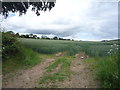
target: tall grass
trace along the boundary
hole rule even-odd
[[[100,83],[101,88],[119,88],[120,84],[119,82],[120,82],[119,76],[119,72],[118,69],[119,71],[118,62],[118,55],[116,54],[113,55],[100,58],[89,58],[83,61],[84,62],[90,65],[90,70],[91,68],[92,74],[93,72],[95,76],[96,74],[96,78],[100,81]]]
[[[119,86],[120,78],[119,80],[118,68],[119,70],[118,65],[118,55],[111,55],[113,56],[109,56],[101,59],[97,62],[97,66],[99,67],[97,70],[97,75],[98,77],[101,82],[101,87],[106,88],[118,88]]]

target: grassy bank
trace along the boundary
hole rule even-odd
[[[102,58],[90,58],[85,60],[84,62],[90,65],[91,68],[90,68],[93,73],[95,73],[97,78],[100,82],[100,86],[103,88],[118,88],[119,86],[119,82],[120,82],[119,78],[118,69],[118,55],[111,55],[113,56],[109,56]]]
[[[15,56],[12,57],[2,63],[3,74],[6,73],[14,71],[20,69],[28,68],[32,67],[37,64],[41,62],[42,60],[42,59],[39,54],[35,52],[28,48],[24,48],[23,50],[23,54],[24,56],[19,55]]]

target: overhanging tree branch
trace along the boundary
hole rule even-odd
[[[4,0],[0,3],[2,3],[2,8],[1,6],[0,15],[1,13],[4,17],[5,15],[5,18],[7,18],[9,14],[9,12],[14,12],[12,13],[19,12],[20,17],[21,15],[26,13],[28,8],[29,8],[31,4],[32,7],[32,11],[34,11],[38,17],[40,15],[40,11],[46,11],[48,8],[49,12],[55,5],[56,0],[41,0],[38,2],[33,1],[35,2],[31,2],[31,0],[29,1],[23,2],[23,0],[20,2],[4,2]]]

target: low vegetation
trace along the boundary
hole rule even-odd
[[[20,58],[22,57],[16,56],[18,57],[15,56],[14,58],[14,56],[10,58],[2,63],[3,74],[5,74],[9,72],[12,72],[19,69],[26,69],[32,67],[37,64],[41,62],[42,60],[42,59],[39,55],[39,54],[35,52],[30,49],[26,48],[25,47],[23,51],[25,52],[23,53],[25,57],[22,59]]]
[[[68,56],[70,57],[66,56],[62,56],[64,57],[61,57],[56,60],[55,61],[54,63],[47,67],[47,72],[49,72],[49,73],[42,77],[39,82],[40,83],[42,87],[51,87],[49,86],[55,87],[53,86],[57,87],[56,83],[59,82],[66,80],[65,79],[70,77],[71,73],[70,69],[71,61],[75,58]],[[61,63],[60,69],[53,73],[52,74],[52,70],[56,68],[56,66],[57,68],[59,64],[60,65]]]
[[[120,78],[119,80],[118,68],[119,70],[118,65],[118,56],[117,55],[113,55],[113,56],[106,57],[101,59],[97,62],[97,66],[99,67],[97,70],[97,74],[98,78],[101,82],[101,87],[106,88],[118,88],[119,86]]]
[[[89,64],[91,71],[96,74],[96,78],[100,81],[100,86],[103,88],[119,88],[120,85],[119,84],[120,81],[118,71],[119,67],[118,66],[118,56],[117,54],[115,55],[109,56],[102,58],[90,58],[85,60],[84,62],[88,64]]]

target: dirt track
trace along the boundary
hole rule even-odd
[[[38,86],[38,81],[40,77],[44,75],[45,71],[45,68],[49,66],[54,60],[55,59],[46,59],[43,63],[39,64],[34,67],[30,69],[29,69],[19,72],[19,75],[13,76],[15,77],[9,78],[9,79],[4,81],[3,84],[3,88],[35,88],[33,87]],[[7,78],[7,76],[4,76],[4,78]]]
[[[62,82],[57,83],[59,88],[66,88],[64,87],[69,88],[99,88],[99,86],[98,81],[96,81],[89,68],[89,66],[82,62],[85,58],[88,58],[88,56],[87,56],[83,53],[78,53],[80,54],[76,54],[76,57],[74,61],[73,59],[73,61],[70,68],[72,72],[71,78],[68,81],[68,79]],[[40,77],[44,76],[45,72],[46,74],[46,69],[44,69],[54,62],[55,59],[50,58],[52,59],[47,59],[43,62],[42,63],[37,65],[32,68],[19,72],[19,75],[15,75],[15,76],[4,80],[3,84],[3,88],[32,88],[39,87],[39,85],[38,81],[40,78]],[[56,70],[60,68],[60,64],[55,70],[56,72]],[[6,78],[9,76],[7,75],[5,76],[3,77]],[[53,74],[54,72],[54,71],[52,72]],[[57,56],[58,58],[58,55]]]
[[[60,85],[62,89],[62,87],[71,88],[99,88],[99,84],[97,80],[96,81],[95,77],[91,72],[88,65],[82,62],[85,58],[88,58],[88,56],[87,56],[83,53],[79,53],[81,54],[76,54],[76,59],[72,62],[71,67],[72,74],[70,79],[68,80],[66,80]]]

